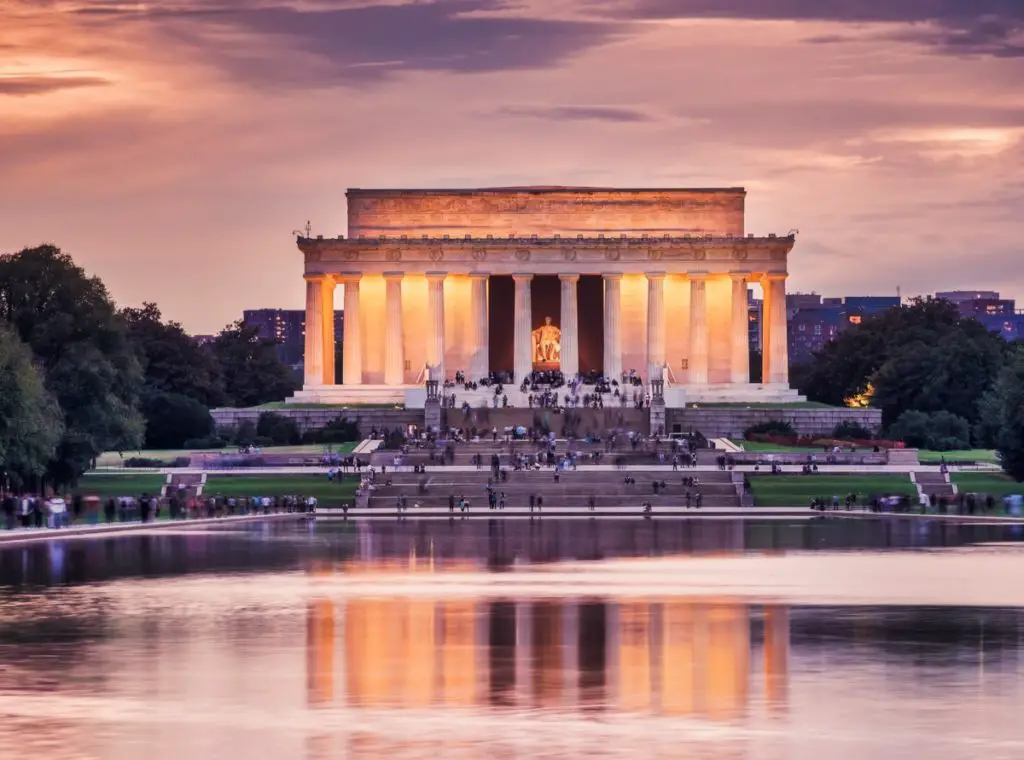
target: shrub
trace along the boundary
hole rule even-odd
[[[326,444],[351,442],[361,440],[360,432],[357,424],[346,419],[336,418],[328,422],[323,428],[307,431],[302,437],[302,443],[322,443]]]
[[[854,421],[847,420],[841,422],[836,425],[832,434],[835,439],[867,440],[871,440],[874,436],[873,432],[862,425]]]
[[[235,429],[231,438],[231,443],[238,446],[243,446],[252,445],[257,434],[256,424],[250,420],[243,420]]]
[[[744,432],[744,437],[747,438],[752,435],[762,434],[792,437],[797,435],[795,430],[789,422],[782,420],[769,420],[749,427]]]
[[[131,468],[161,468],[168,465],[164,460],[154,458],[142,457],[131,457],[124,461],[124,467]]]
[[[206,437],[189,439],[184,442],[183,448],[188,449],[223,449],[226,445],[226,440],[218,436],[210,436]]]
[[[257,437],[271,440],[270,445],[293,445],[299,443],[301,439],[297,423],[294,419],[274,412],[262,412],[259,417],[256,428]]]
[[[966,419],[946,411],[928,413],[915,410],[909,410],[901,414],[889,429],[889,437],[904,441],[908,446],[937,451],[945,451],[968,448],[970,444],[970,425]]]

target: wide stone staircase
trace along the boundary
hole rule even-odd
[[[937,498],[945,498],[951,501],[955,495],[955,490],[952,484],[948,480],[948,475],[938,471],[918,471],[914,473],[915,480],[921,491],[924,495],[930,497],[934,495]]]
[[[171,473],[168,477],[168,482],[164,487],[162,495],[168,498],[175,495],[188,499],[196,497],[200,495],[205,484],[206,477],[204,473],[189,472],[185,473]]]
[[[504,492],[506,507],[528,507],[531,494],[542,497],[545,510],[564,508],[587,508],[592,497],[597,510],[613,507],[639,507],[642,502],[649,501],[653,507],[685,507],[687,490],[693,495],[697,489],[683,486],[683,477],[698,477],[703,507],[740,508],[741,500],[732,473],[724,471],[696,471],[692,470],[645,472],[636,470],[594,469],[560,471],[557,483],[554,468],[546,467],[539,470],[508,471],[508,480],[492,482],[498,495]],[[487,485],[494,473],[485,466],[479,470],[446,469],[436,468],[423,473],[399,472],[390,474],[391,485],[381,485],[380,478],[369,499],[369,507],[394,510],[400,495],[405,495],[408,508],[418,504],[424,508],[448,508],[450,495],[457,501],[463,497],[469,500],[474,510],[487,509]],[[665,481],[666,486],[656,496],[652,484]],[[628,484],[624,481],[627,476],[636,482]]]
[[[413,448],[399,458],[402,465],[435,465],[476,466],[478,457],[482,469],[489,469],[493,456],[497,454],[501,467],[511,468],[516,455],[527,455],[532,461],[538,456],[545,456],[546,449],[529,441],[503,442],[500,437],[495,443],[489,436],[477,442],[450,444],[455,457],[450,461],[443,456],[447,447],[443,443],[421,448]],[[577,465],[592,465],[590,464],[639,466],[671,463],[674,451],[671,441],[647,442],[632,447],[627,440],[619,441],[613,449],[605,442],[587,442],[579,440],[570,443],[560,439],[555,446],[556,457],[571,453],[577,456]],[[714,466],[718,456],[726,452],[700,448],[698,452],[698,465]],[[396,451],[375,453],[372,464],[389,466],[395,464]],[[677,448],[680,461],[680,470],[688,469],[682,462],[689,462],[681,448]]]

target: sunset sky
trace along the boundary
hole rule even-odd
[[[992,288],[1024,302],[1024,0],[203,0],[0,0],[0,251],[53,241],[104,280],[120,305],[152,300],[192,332],[214,332],[246,308],[303,306],[302,262],[291,233],[311,220],[314,234],[344,234],[346,187],[440,187],[551,184],[618,186],[746,186],[750,233],[801,231],[790,264],[789,289],[829,294],[914,294],[954,288]]]

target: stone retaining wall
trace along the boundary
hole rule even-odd
[[[787,421],[799,435],[829,436],[840,422],[855,422],[872,431],[877,431],[881,426],[881,411],[876,409],[805,408],[795,407],[765,408],[738,408],[668,409],[668,432],[673,432],[676,424],[683,433],[691,429],[698,430],[709,438],[722,437],[741,438],[745,430],[755,425],[770,421]]]
[[[422,427],[424,418],[423,410],[418,410],[367,408],[353,408],[345,409],[324,407],[326,408],[292,408],[270,409],[248,408],[244,409],[222,408],[210,410],[217,428],[234,427],[246,419],[256,424],[261,413],[269,411],[295,420],[301,432],[323,428],[328,422],[339,419],[347,419],[358,424],[361,433],[365,436],[375,427],[379,430],[385,428],[392,429],[397,426],[412,424]]]
[[[673,432],[677,424],[680,432],[699,431],[709,438],[720,437],[740,438],[748,427],[764,422],[780,420],[789,422],[800,435],[829,436],[839,422],[853,421],[875,432],[881,425],[881,411],[876,409],[811,408],[792,407],[766,408],[713,408],[667,409],[667,432]],[[365,436],[374,427],[381,429],[412,424],[422,427],[424,423],[424,410],[380,408],[323,408],[238,409],[223,408],[210,411],[218,428],[236,426],[243,420],[257,421],[262,411],[270,411],[296,420],[301,432],[321,428],[334,419],[348,419],[357,423]],[[542,410],[522,408],[494,410],[473,409],[468,421],[460,410],[444,410],[447,425],[456,427],[522,425],[529,426],[537,416],[547,418],[552,429],[558,432],[561,428],[561,416]],[[572,412],[580,417],[580,433],[600,425],[623,426],[646,433],[649,423],[647,410],[609,409],[600,411],[577,409]]]

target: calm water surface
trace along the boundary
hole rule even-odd
[[[326,521],[225,526],[219,530],[166,532],[0,549],[0,759],[155,760],[386,758],[678,758],[709,759],[1023,758],[1024,747],[1024,544],[1018,528],[901,521],[480,521],[380,523]]]

